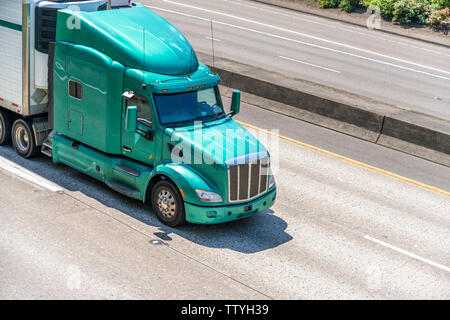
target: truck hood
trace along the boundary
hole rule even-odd
[[[230,165],[239,161],[245,161],[249,159],[249,155],[260,153],[264,153],[268,154],[267,150],[253,135],[235,121],[229,118],[194,126],[172,129],[166,129],[166,134],[170,137],[171,143],[174,146],[183,148],[183,162],[187,164],[198,164],[195,160],[203,159],[202,163],[224,166]]]

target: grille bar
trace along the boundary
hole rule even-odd
[[[270,161],[266,154],[263,154],[267,157],[260,159],[252,159],[252,161],[243,163],[233,164],[228,167],[229,202],[243,201],[252,199],[267,191]]]

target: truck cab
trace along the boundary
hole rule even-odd
[[[220,77],[199,61],[187,39],[171,24],[138,2],[112,10],[81,10],[66,7],[57,11],[55,39],[48,44],[49,78],[48,93],[51,102],[48,106],[48,127],[51,133],[43,143],[43,152],[52,157],[54,163],[63,163],[103,182],[111,188],[127,196],[150,204],[160,220],[170,226],[177,226],[187,222],[205,224],[220,223],[247,217],[270,208],[276,199],[275,181],[270,169],[270,156],[265,147],[252,135],[231,118],[240,111],[240,93],[236,90],[233,94],[231,110],[225,111],[220,94]]]

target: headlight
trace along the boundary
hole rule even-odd
[[[223,201],[222,197],[218,194],[214,192],[202,190],[197,189],[196,191],[198,196],[201,201],[206,202],[215,203],[219,202],[223,202]]]
[[[269,180],[269,188],[272,188],[276,183],[275,178],[272,172],[271,173]]]

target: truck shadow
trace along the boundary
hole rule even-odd
[[[281,218],[276,216],[272,210],[267,210],[251,217],[222,224],[212,225],[199,225],[189,224],[175,229],[164,226],[160,227],[160,232],[153,233],[162,240],[169,238],[172,232],[197,244],[211,248],[225,248],[242,253],[249,254],[260,252],[277,247],[293,239],[293,237],[286,233],[287,223]]]
[[[150,246],[154,243],[163,242],[170,245],[173,236],[176,235],[199,245],[211,248],[223,248],[246,254],[256,253],[277,247],[293,239],[286,231],[288,225],[284,220],[276,216],[272,210],[267,210],[245,219],[230,222],[216,225],[199,225],[189,224],[176,228],[169,227],[161,223],[148,205],[144,205],[139,201],[125,197],[109,188],[104,184],[67,166],[59,164],[53,164],[50,158],[43,156],[30,160],[19,157],[11,147],[0,146],[0,156],[5,158],[50,181],[68,190],[81,193],[100,202],[107,207],[115,209],[149,226],[159,228],[152,234],[156,237],[148,242]]]

